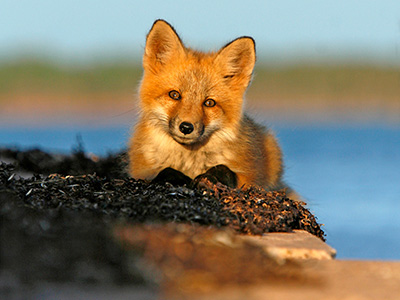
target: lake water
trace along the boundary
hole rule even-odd
[[[282,125],[276,124],[272,126],[282,146],[285,158],[287,182],[307,200],[309,209],[318,217],[319,222],[325,224],[323,228],[327,235],[327,242],[338,250],[338,258],[400,260],[400,125],[392,125],[321,124],[315,125],[289,124]],[[77,135],[81,135],[86,150],[101,155],[124,148],[131,128],[125,126],[106,128],[89,128],[69,127],[48,129],[34,128],[6,128],[0,128],[0,146],[19,146],[23,148],[38,147],[51,151],[68,152],[77,145]]]

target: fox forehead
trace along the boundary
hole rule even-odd
[[[177,62],[165,67],[162,74],[158,74],[161,83],[164,89],[175,89],[183,94],[202,97],[208,97],[215,96],[222,93],[226,93],[228,88],[224,82],[222,76],[210,60],[204,61],[200,60],[189,62]]]
[[[207,70],[200,66],[196,66],[188,68],[177,74],[176,79],[179,88],[182,93],[191,93],[212,94],[216,88],[215,74],[211,73]]]

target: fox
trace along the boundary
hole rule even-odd
[[[270,190],[287,189],[287,193],[293,198],[298,198],[296,193],[287,186],[282,179],[283,173],[282,151],[272,131],[254,122],[244,111],[244,95],[252,79],[256,58],[255,40],[248,36],[239,37],[215,52],[201,52],[185,46],[174,28],[164,20],[160,19],[155,21],[147,35],[143,57],[143,75],[139,87],[140,108],[137,122],[128,146],[129,172],[134,179],[154,180],[163,170],[172,169],[192,179],[222,166],[235,175],[234,188],[257,186]]]

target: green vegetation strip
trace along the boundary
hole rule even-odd
[[[250,95],[278,95],[287,96],[300,94],[305,95],[344,95],[363,96],[398,99],[400,92],[400,68],[353,65],[298,65],[275,67],[270,67],[259,65],[256,69],[253,84],[249,91]],[[140,79],[142,71],[140,62],[112,63],[78,66],[67,66],[35,60],[19,60],[12,62],[0,64],[0,96],[12,93],[37,92],[93,93],[110,92],[133,92]]]

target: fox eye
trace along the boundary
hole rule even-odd
[[[211,99],[207,99],[204,103],[204,106],[208,107],[212,107],[216,105],[216,104],[215,100]]]
[[[175,90],[173,90],[169,92],[169,97],[175,100],[180,100],[181,98],[181,96],[179,92]]]

